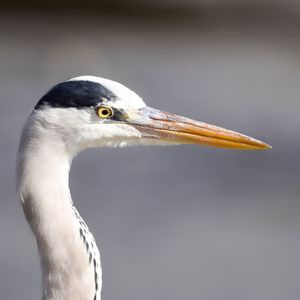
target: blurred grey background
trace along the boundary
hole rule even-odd
[[[83,152],[74,162],[71,174],[71,189],[76,205],[93,232],[101,250],[104,275],[102,299],[145,300],[159,299],[170,300],[194,299],[213,300],[296,300],[300,299],[300,190],[299,186],[300,166],[299,112],[300,70],[300,1],[191,0],[129,1],[9,1],[0,1],[0,137],[1,141],[0,276],[0,299],[40,299],[40,285],[39,262],[34,238],[30,232],[15,194],[14,181],[15,157],[22,125],[38,99],[55,83],[80,75],[89,74],[105,77],[120,81],[140,94],[149,105],[242,132],[271,144],[274,149],[263,152],[248,152],[203,148],[195,146],[130,148],[124,149],[100,149]]]

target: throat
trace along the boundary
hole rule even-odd
[[[18,190],[26,218],[36,238],[41,262],[43,286],[43,300],[56,300],[61,299],[68,300],[75,299],[100,300],[101,276],[100,255],[93,237],[85,223],[74,206],[70,194],[68,181],[71,158],[61,147],[53,147],[46,143],[36,143],[29,139],[29,143],[21,145],[18,155],[17,168],[17,180]]]

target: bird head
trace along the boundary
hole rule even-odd
[[[32,118],[46,138],[54,137],[61,140],[71,152],[76,153],[87,148],[106,146],[151,145],[186,144],[196,144],[226,148],[252,150],[271,148],[267,144],[236,132],[219,127],[196,121],[187,118],[148,107],[136,93],[119,83],[107,79],[90,76],[81,76],[58,84],[42,97],[35,107]]]

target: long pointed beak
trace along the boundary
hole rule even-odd
[[[145,107],[139,111],[140,117],[138,121],[131,124],[135,127],[146,137],[163,140],[169,143],[188,144],[197,144],[223,148],[239,149],[246,150],[262,150],[271,148],[271,146],[263,142],[239,133],[219,127],[200,122],[176,115],[151,108]]]

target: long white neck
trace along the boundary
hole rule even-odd
[[[21,141],[17,162],[17,187],[21,200],[25,215],[36,238],[41,261],[43,284],[43,299],[48,300],[100,300],[101,284],[101,276],[100,255],[92,235],[73,205],[68,185],[70,165],[74,154],[67,149],[63,140],[57,135],[42,127],[37,123],[29,121],[24,131]]]

